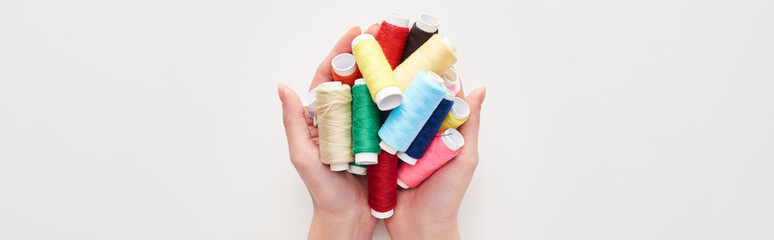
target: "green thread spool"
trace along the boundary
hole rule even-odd
[[[372,165],[377,163],[378,159],[378,155],[380,152],[378,132],[380,123],[380,111],[372,99],[364,79],[360,78],[355,80],[355,84],[352,88],[352,126],[353,152],[355,156],[355,163],[362,165]]]

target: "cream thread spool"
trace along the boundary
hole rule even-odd
[[[322,163],[329,164],[331,171],[343,171],[349,169],[349,162],[355,161],[352,152],[351,125],[351,91],[349,86],[340,82],[325,82],[316,89],[319,139],[320,155]]]
[[[352,44],[353,54],[360,65],[359,67],[368,87],[372,94],[373,100],[381,111],[385,111],[393,109],[399,106],[402,101],[402,92],[394,78],[391,68],[380,47],[373,36],[369,34],[361,34],[353,39]],[[376,43],[376,46],[369,46],[370,53],[360,53],[357,45],[364,40],[369,42],[373,40],[373,43],[365,43],[370,44]],[[377,54],[377,49],[382,58],[374,59],[374,63],[371,63],[368,58],[373,56],[365,56],[368,54]],[[376,68],[379,72],[372,72],[372,67]],[[370,63],[378,66],[369,66]],[[386,66],[386,70],[382,69]],[[386,83],[380,81],[388,81]],[[383,87],[379,85],[387,85]]]

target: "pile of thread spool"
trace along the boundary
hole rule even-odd
[[[459,76],[451,66],[457,62],[454,45],[449,39],[438,35],[439,19],[429,15],[420,15],[413,25],[409,27],[409,18],[390,12],[376,35],[361,34],[352,41],[352,53],[338,54],[331,62],[334,81],[323,83],[308,94],[303,102],[318,128],[321,162],[328,165],[332,171],[348,171],[353,174],[368,176],[369,203],[373,216],[382,219],[392,216],[396,204],[398,187],[406,189],[416,187],[441,167],[456,156],[465,141],[456,128],[465,122],[470,111],[466,102],[455,96],[460,89]]]

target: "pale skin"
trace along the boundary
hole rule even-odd
[[[367,177],[354,175],[347,172],[332,172],[327,165],[321,164],[320,159],[317,129],[303,107],[297,94],[287,86],[278,85],[278,93],[283,107],[283,118],[288,144],[290,159],[306,186],[313,201],[313,216],[308,235],[308,239],[371,239],[378,220],[371,215],[367,193]],[[478,88],[465,97],[463,90],[459,92],[458,97],[464,98],[471,110],[468,121],[458,128],[464,137],[466,143],[461,149],[458,156],[442,167],[416,188],[398,191],[398,198],[393,217],[385,219],[386,230],[392,239],[459,239],[457,217],[460,204],[478,163],[478,136],[480,109],[485,96],[486,88]],[[353,27],[345,33],[318,67],[310,86],[310,90],[324,82],[332,81],[331,67],[330,62],[336,54],[351,52],[350,42],[361,33],[360,27]],[[364,32],[374,35],[378,32],[380,25],[374,24]]]

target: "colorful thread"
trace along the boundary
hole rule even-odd
[[[414,165],[402,164],[398,170],[398,177],[397,184],[402,188],[411,188],[416,187],[430,176],[437,170],[458,155],[460,149],[464,144],[464,137],[455,129],[450,129],[443,132],[439,132],[433,140],[424,156]]]
[[[401,61],[404,61],[433,35],[438,33],[438,27],[440,23],[439,19],[433,16],[422,14],[424,15],[419,15],[419,17],[412,27],[409,32],[403,52],[401,57]]]
[[[355,58],[352,54],[348,53],[342,53],[333,58],[331,62],[333,79],[335,81],[339,81],[350,86],[353,86],[355,80],[361,77],[361,75],[357,68]]]
[[[351,103],[352,99],[351,95],[350,86],[337,82],[327,82],[322,84],[316,89],[317,103],[317,115],[319,138],[320,159],[324,164],[329,164],[332,171],[341,171],[349,169],[348,163],[354,160],[352,153],[352,130]]]
[[[361,72],[369,90],[372,98],[380,110],[384,111],[393,109],[399,106],[402,101],[402,93],[389,64],[379,44],[371,34],[361,34],[352,41],[352,50]]]
[[[383,52],[391,67],[392,70],[399,65],[402,60],[401,58],[403,53],[405,44],[406,44],[409,33],[408,23],[410,19],[391,12],[385,21],[383,21],[375,38],[382,48]]]
[[[462,99],[458,97],[455,97],[454,102],[452,108],[447,115],[440,127],[438,132],[444,131],[451,128],[455,129],[463,124],[468,118],[469,112],[470,114],[470,109],[466,102]]]
[[[445,86],[450,90],[456,95],[460,90],[461,88],[461,84],[459,80],[459,76],[455,69],[452,67],[447,70],[443,75],[444,81]]]
[[[405,152],[398,152],[397,156],[405,162],[412,165],[416,163],[417,159],[422,158],[432,140],[438,132],[438,130],[445,118],[451,109],[453,104],[454,95],[451,91],[447,91],[447,95],[441,101],[433,112],[428,120],[417,135],[409,147]]]
[[[377,163],[377,154],[380,152],[378,131],[380,126],[381,113],[376,105],[371,98],[367,87],[363,78],[355,81],[352,90],[352,151],[355,155],[355,163],[363,165],[371,165]]]
[[[398,151],[406,151],[409,146],[445,95],[447,91],[443,84],[443,80],[436,73],[423,71],[417,73],[405,93],[405,100],[399,107],[392,111],[379,131],[378,134],[382,141],[379,145],[389,153],[394,154]]]
[[[397,200],[397,157],[386,152],[382,151],[378,156],[378,164],[369,166],[368,183],[368,201],[371,208],[371,212],[374,217],[381,219],[389,218],[393,215]]]
[[[447,38],[442,38],[437,35],[433,35],[430,39],[421,46],[394,70],[394,75],[396,80],[403,91],[407,88],[414,75],[415,74],[420,71],[431,71],[437,74],[442,74],[450,68],[457,60],[454,51],[455,51],[452,42]]]

